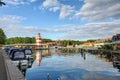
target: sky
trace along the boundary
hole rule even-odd
[[[34,37],[39,33],[40,33],[42,38],[46,38],[54,40],[69,40],[67,39],[74,40],[81,40],[96,39],[100,39],[104,38],[111,37],[116,34],[119,34],[120,32],[120,0],[0,0],[6,3],[6,5],[1,7],[0,8],[0,29],[1,27],[4,31],[7,37],[7,38],[16,37]]]

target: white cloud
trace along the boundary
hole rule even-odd
[[[93,21],[99,20],[110,19],[110,18],[117,19],[118,18],[119,20],[120,16],[120,0],[84,0],[84,4],[85,3],[82,7],[82,8],[79,9],[81,10],[76,13],[76,17],[82,18],[81,17],[83,18],[81,19]]]
[[[75,26],[71,28],[68,30],[66,30],[66,33],[62,36],[59,38],[64,39],[74,39],[79,40],[94,39],[98,39],[102,38],[111,37],[116,34],[120,33],[119,30],[120,32],[120,28],[119,24],[120,26],[120,21],[116,21],[112,22],[108,22],[94,23],[90,23],[85,25],[79,26]],[[68,27],[69,29],[69,26]]]
[[[42,9],[49,9],[47,10],[55,12],[59,10],[60,11],[59,18],[62,19],[70,16],[73,15],[74,11],[74,7],[73,7],[69,5],[65,5],[61,3],[57,0],[45,0],[42,5],[41,8]]]
[[[27,19],[25,17],[19,16],[13,15],[15,16],[11,15],[5,15],[1,17],[0,20],[1,24],[3,21],[3,25],[5,23],[6,24],[17,23],[22,22],[20,21]]]
[[[78,8],[76,5],[72,6],[67,4],[61,3],[65,1],[63,0],[62,2],[59,0],[44,0],[41,6],[40,5],[40,9],[46,9],[50,11],[57,12],[55,11],[59,11],[59,18],[62,19],[66,18],[71,19],[71,18],[73,19],[77,18],[76,19],[82,20],[80,19],[85,20],[93,21],[100,20],[115,19],[120,19],[120,0],[78,0],[78,2],[80,1],[84,1],[84,5],[83,3],[82,7],[79,8],[79,10],[77,10]],[[16,5],[20,5],[29,4],[37,1],[39,0],[4,0],[6,4]],[[69,0],[67,1],[71,2]],[[71,3],[72,5],[72,0]]]
[[[59,6],[59,4],[58,0],[45,0],[43,3],[43,7],[54,7]]]
[[[25,26],[21,24],[22,21],[26,19],[27,18],[21,17],[23,16],[10,15],[6,15],[0,18],[0,28],[2,28],[5,32],[5,34],[9,37],[24,36],[22,37],[29,36],[34,36],[39,32],[51,32],[47,29],[45,29],[34,26]]]
[[[32,3],[38,1],[36,0],[5,0],[3,1],[7,4],[16,5],[22,5]]]
[[[59,7],[55,6],[57,7],[50,8],[49,11],[51,11],[55,12],[61,8]]]
[[[72,13],[76,12],[74,11],[74,7],[72,7],[68,5],[63,5],[60,10],[60,15],[58,16],[62,19],[70,16],[74,14]]]
[[[55,12],[59,10],[60,11],[59,18],[63,19],[64,18],[71,18],[72,16],[72,19],[76,19],[74,18],[80,19],[92,21],[100,20],[111,19],[119,19],[120,17],[120,0],[84,0],[84,4],[83,4],[81,8],[80,6],[80,10],[76,10],[76,5],[73,6],[75,7],[68,5],[64,4],[57,0],[45,0],[42,5],[42,8],[47,9],[51,11]],[[77,1],[81,1],[83,0],[79,0]],[[72,0],[71,3],[72,5]]]
[[[57,36],[56,37],[56,39],[73,39],[80,40],[93,39],[97,39],[102,38],[111,37],[116,34],[120,33],[119,30],[120,32],[120,20],[115,21],[111,22],[105,22],[93,23],[89,23],[85,25],[80,25],[78,26],[70,24],[63,25],[59,25],[53,28],[47,28],[35,26],[25,26],[20,23],[24,20],[26,20],[26,18],[20,16],[12,15],[7,15],[0,18],[0,26],[1,24],[0,28],[2,28],[5,32],[5,34],[9,37],[14,37],[18,36],[27,37],[25,36],[29,37],[33,37],[39,32],[45,35],[46,36],[50,36],[55,37],[53,35]],[[52,37],[47,37],[50,38]]]

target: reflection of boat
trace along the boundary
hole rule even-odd
[[[120,61],[114,61],[112,62],[113,66],[114,67],[118,67],[116,68],[120,69]]]
[[[113,61],[112,60],[113,67],[119,69],[119,73],[120,71],[120,58],[119,54],[114,54],[112,59]]]

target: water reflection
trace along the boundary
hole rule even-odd
[[[51,51],[47,50],[41,50],[41,53],[43,57],[46,57],[51,56]]]
[[[82,56],[85,61],[86,58],[86,53],[85,52],[81,52],[81,58]]]
[[[114,68],[113,67],[111,62],[106,62],[100,59],[105,59],[104,55],[103,53],[101,57],[101,54],[94,54],[94,55],[87,52],[81,52],[83,53],[77,52],[71,52],[71,54],[69,50],[69,53],[65,52],[65,54],[58,50],[58,52],[55,50],[46,51],[48,50],[43,50],[41,51],[36,51],[36,63],[34,62],[33,66],[39,66],[37,67],[32,67],[32,68],[27,70],[26,75],[26,80],[103,80],[101,79],[106,80],[106,77],[109,80],[119,80],[120,78],[120,73]]]
[[[37,51],[36,54],[36,65],[39,66],[40,66],[40,65],[42,58],[42,51]]]

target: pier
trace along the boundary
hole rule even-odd
[[[3,48],[8,48],[12,47],[21,48],[27,48],[36,49],[37,45],[35,44],[11,44],[7,45],[3,45]],[[48,49],[49,47],[49,46],[45,44],[41,44],[41,49]]]
[[[8,57],[6,54],[4,50],[0,50],[0,70],[1,68],[0,73],[0,80],[25,80],[24,76],[23,75],[20,70],[16,67]]]
[[[0,52],[0,70],[1,68],[0,72],[0,76],[1,80],[7,80],[7,75],[5,66],[5,62],[1,51]]]

